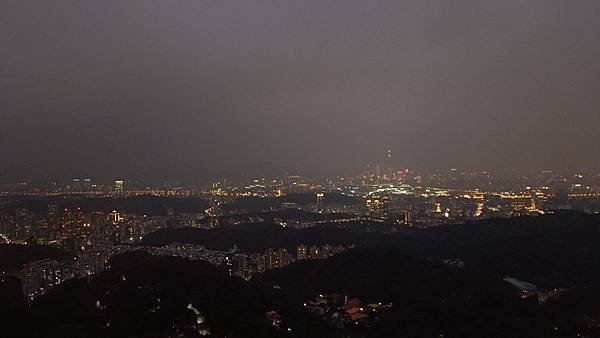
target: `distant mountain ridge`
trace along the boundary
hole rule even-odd
[[[208,201],[198,198],[181,198],[147,195],[141,195],[137,196],[129,196],[120,198],[106,197],[65,197],[21,198],[2,207],[13,212],[17,209],[24,208],[36,213],[43,214],[48,213],[48,205],[56,205],[61,209],[73,209],[80,208],[86,212],[98,211],[107,213],[113,210],[117,210],[124,213],[155,215],[166,215],[169,208],[178,213],[202,213],[209,205]]]

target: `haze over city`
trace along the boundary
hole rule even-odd
[[[0,7],[0,198],[0,336],[31,338],[369,338],[373,337],[432,338],[600,338],[600,43],[600,0],[370,0],[246,0],[102,0],[5,0]]]
[[[192,181],[228,175],[294,172],[322,174],[353,173],[384,158],[388,148],[393,149],[394,165],[425,170],[456,168],[479,170],[593,168],[599,164],[600,86],[600,4],[596,1],[454,1],[230,1],[204,2],[122,1],[87,2],[83,1],[5,1],[0,22],[3,49],[0,100],[0,150],[9,164],[0,169],[0,180],[9,181],[46,175],[57,177],[134,177],[144,179],[183,179]]]

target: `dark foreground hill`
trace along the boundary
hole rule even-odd
[[[28,245],[6,244],[0,244],[0,271],[12,271],[19,270],[22,265],[31,262],[44,259],[65,260],[73,257],[69,253],[61,249],[56,248],[43,245]]]
[[[407,255],[405,251],[395,248],[369,248],[351,250],[326,260],[314,262],[302,262],[282,269],[269,271],[259,277],[262,282],[280,288],[282,297],[288,297],[291,302],[301,303],[320,294],[337,294],[360,298],[367,303],[393,303],[392,307],[368,328],[330,332],[329,336],[384,337],[557,337],[596,336],[600,334],[600,308],[597,302],[600,298],[600,289],[596,287],[576,287],[566,290],[542,304],[535,296],[522,300],[519,291],[500,277],[474,269],[466,270]],[[298,323],[303,332],[312,332],[308,335],[319,336],[319,332],[311,331],[311,326]]]
[[[334,224],[319,226],[301,230],[264,223],[229,226],[212,230],[189,228],[159,231],[145,236],[143,244],[153,246],[160,246],[173,242],[195,243],[214,249],[228,249],[235,245],[243,250],[260,251],[270,247],[285,247],[293,252],[298,244],[355,244],[362,247],[381,246],[398,247],[415,256],[422,256],[438,262],[447,259],[457,259],[463,261],[466,270],[473,269],[479,272],[496,276],[515,276],[547,288],[567,287],[600,281],[600,215],[591,215],[575,212],[567,212],[533,217],[520,217],[508,219],[492,219],[420,230],[409,230],[393,232],[362,231],[358,228],[370,229],[371,225],[358,223],[344,227]]]
[[[6,291],[12,291],[9,304],[0,306],[4,333],[18,337],[198,337],[200,328],[210,330],[213,337],[436,337],[553,337],[594,336],[598,333],[600,289],[591,287],[576,287],[562,292],[559,297],[540,304],[536,297],[521,299],[515,287],[498,277],[446,265],[410,255],[398,248],[373,247],[350,250],[326,260],[303,262],[266,273],[249,282],[233,277],[208,264],[176,258],[151,256],[139,251],[116,257],[109,270],[88,281],[79,279],[69,281],[45,294],[27,308],[14,294],[19,282],[11,280],[6,283]],[[307,312],[303,303],[319,294],[336,294],[359,298],[366,303],[392,304],[367,326],[337,328],[330,325],[318,315]],[[264,314],[275,309],[284,319],[284,330],[275,328]],[[287,327],[293,328],[292,334],[287,331]]]
[[[112,263],[111,268],[88,282],[82,279],[70,280],[42,296],[27,309],[13,309],[22,316],[13,315],[10,323],[3,323],[3,336],[10,337],[199,337],[201,330],[208,330],[213,336],[246,337],[278,337],[278,333],[264,315],[273,306],[274,298],[261,288],[237,278],[232,278],[207,263],[168,257],[155,257],[140,251],[118,256]]]
[[[363,246],[323,260],[298,262],[280,270],[272,270],[247,283],[205,263],[177,258],[157,257],[138,252],[115,257],[109,270],[89,280],[71,280],[50,291],[27,308],[18,294],[19,280],[7,279],[0,287],[3,302],[0,308],[3,337],[194,337],[205,327],[215,336],[242,337],[448,337],[600,337],[600,285],[598,275],[600,258],[599,217],[575,213],[560,213],[546,216],[484,221],[401,234],[360,232],[329,226],[301,230],[289,229],[267,224],[226,228],[215,230],[179,229],[148,236],[148,244],[160,245],[169,241],[187,241],[215,248],[228,248],[235,244],[249,250],[269,246],[294,246],[299,239],[306,242],[326,240],[333,244],[354,242]],[[366,303],[392,304],[366,325],[338,328],[330,325],[321,315],[308,312],[303,304],[319,294],[334,294],[362,299]],[[523,299],[518,289],[502,279],[507,275],[537,284],[539,293],[530,292],[530,297]],[[283,330],[275,328],[264,314],[273,309],[283,316]],[[445,263],[444,259],[457,259],[465,263],[463,268]]]
[[[397,244],[409,252],[431,258],[437,261],[450,258],[458,258],[465,262],[465,269],[474,269],[487,274],[516,276],[546,287],[568,287],[576,285],[593,283],[600,280],[600,216],[574,212],[564,212],[534,217],[522,217],[507,219],[493,219],[457,225],[443,226],[413,233],[409,238],[400,238]]]

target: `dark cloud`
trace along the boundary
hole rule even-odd
[[[0,175],[5,179],[34,175],[172,177],[199,178],[217,174],[297,167],[299,171],[351,172],[383,157],[386,148],[392,147],[397,165],[430,169],[450,167],[481,168],[597,167],[600,162],[600,132],[600,1],[513,0],[402,1],[57,1],[4,1],[0,15],[0,117],[0,149],[5,160]]]

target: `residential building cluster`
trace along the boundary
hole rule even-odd
[[[306,301],[303,306],[310,312],[321,317],[324,321],[333,326],[341,329],[351,327],[360,326],[367,327],[377,320],[381,313],[392,307],[391,303],[374,302],[368,303],[364,302],[358,298],[351,298],[337,294],[320,294],[314,298]]]

